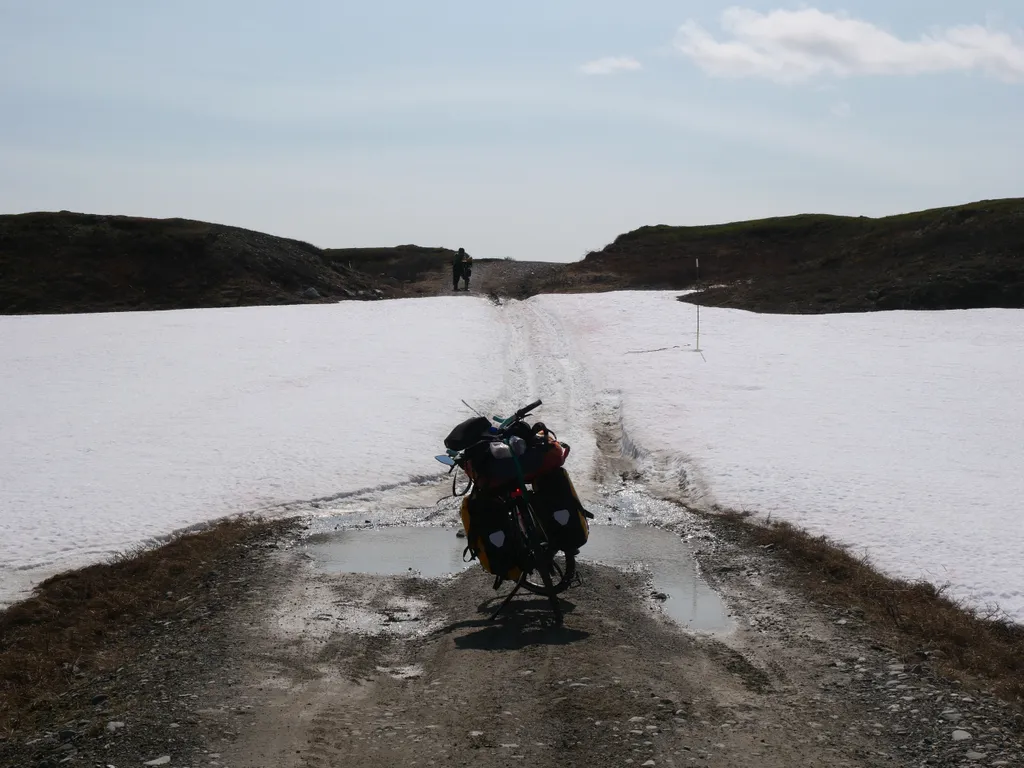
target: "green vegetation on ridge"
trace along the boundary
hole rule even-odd
[[[647,226],[625,234],[600,251],[590,253],[574,270],[604,273],[622,287],[680,289],[722,284],[687,299],[705,304],[765,311],[800,312],[860,311],[879,309],[940,309],[982,307],[1024,307],[1024,199],[1006,199],[879,218],[803,215],[698,227]]]

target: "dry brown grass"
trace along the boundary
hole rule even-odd
[[[893,646],[908,659],[931,660],[937,671],[970,686],[987,691],[1024,709],[1024,627],[1009,622],[995,609],[984,611],[969,607],[950,596],[947,589],[924,582],[912,582],[887,576],[878,571],[864,558],[856,557],[841,545],[825,537],[815,536],[786,522],[756,522],[749,514],[726,513],[721,517],[743,536],[756,544],[769,549],[789,566],[800,587],[820,601],[857,610],[867,622],[883,631]]]
[[[108,562],[57,575],[41,583],[32,596],[0,613],[0,732],[10,732],[33,723],[38,716],[71,692],[87,685],[89,680],[113,671],[136,653],[155,623],[173,617],[201,598],[227,564],[246,555],[246,545],[270,534],[271,525],[236,518],[177,538],[156,549],[128,552]]]

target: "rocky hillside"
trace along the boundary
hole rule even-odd
[[[181,219],[153,219],[60,212],[0,216],[0,314],[83,312],[235,306],[378,298],[400,294],[396,281],[370,277],[309,244],[238,228]]]
[[[415,245],[401,245],[394,247],[325,249],[324,254],[333,263],[342,264],[370,275],[396,280],[400,283],[414,283],[428,277],[432,278],[448,275],[455,250],[441,247],[426,247]]]
[[[702,227],[647,226],[620,236],[612,244],[569,267],[577,282],[592,289],[623,288],[672,289],[715,286],[688,298],[703,304],[772,312],[808,313],[886,309],[945,309],[987,307],[1024,307],[1024,199],[1006,199],[882,218],[805,215]]]
[[[1007,199],[881,218],[804,215],[702,227],[648,226],[619,236],[613,243],[573,264],[532,266],[477,258],[473,289],[523,298],[537,293],[638,289],[702,289],[686,299],[704,304],[770,312],[812,313],[901,309],[948,309],[982,307],[1024,307],[1024,199]],[[0,216],[0,314],[232,306],[447,294],[452,250],[411,245],[383,248],[319,249],[309,244],[242,229],[180,219],[159,220],[62,212]]]

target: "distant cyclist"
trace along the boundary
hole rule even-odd
[[[472,257],[466,253],[464,248],[460,247],[453,257],[452,264],[452,272],[453,290],[458,292],[460,279],[465,281],[465,290],[469,291],[469,282],[472,269]]]

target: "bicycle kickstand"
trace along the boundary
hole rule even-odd
[[[494,621],[497,617],[511,601],[520,589],[526,578],[525,572],[517,581],[515,586],[511,592],[506,597],[497,609],[493,613],[490,617],[489,621]]]

